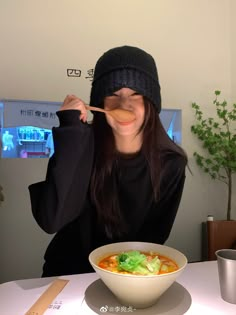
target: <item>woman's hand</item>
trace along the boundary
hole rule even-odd
[[[81,112],[80,116],[80,120],[82,120],[84,122],[88,121],[87,120],[87,111],[85,106],[86,104],[79,98],[74,95],[67,95],[60,109],[60,111],[67,110],[78,110]]]

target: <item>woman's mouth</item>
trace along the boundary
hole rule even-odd
[[[132,124],[135,120],[136,119],[132,119],[132,120],[124,122],[120,121],[117,121],[118,124],[124,126],[126,126]]]

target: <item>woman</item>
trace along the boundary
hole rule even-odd
[[[61,125],[52,129],[55,151],[49,162],[45,181],[29,186],[33,214],[40,227],[48,233],[57,233],[49,245],[45,254],[45,262],[42,276],[51,276],[89,272],[93,270],[88,261],[88,255],[94,248],[109,243],[121,241],[143,241],[163,244],[169,236],[180,202],[184,185],[187,158],[184,152],[169,138],[160,121],[161,101],[159,81],[155,62],[151,55],[136,47],[124,46],[111,49],[102,55],[96,63],[90,98],[91,105],[107,109],[122,108],[133,112],[135,118],[125,123],[118,122],[111,117],[102,113],[94,112],[93,122],[88,125],[85,104],[80,98],[69,94],[57,114]]]

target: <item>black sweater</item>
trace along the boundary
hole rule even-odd
[[[75,110],[57,112],[61,125],[53,129],[55,151],[54,155],[49,159],[46,180],[29,186],[33,215],[40,227],[48,233],[56,233],[45,253],[44,276],[50,276],[90,272],[92,269],[88,261],[88,255],[94,248],[106,244],[119,241],[144,241],[162,244],[168,239],[181,199],[185,178],[186,159],[175,152],[168,155],[163,164],[161,172],[160,198],[158,202],[154,201],[149,168],[142,152],[131,158],[119,158],[117,172],[119,172],[118,191],[119,200],[123,215],[129,229],[123,238],[114,237],[110,238],[105,234],[104,229],[97,221],[96,210],[89,197],[89,187],[94,157],[94,141],[92,125],[79,121],[79,112]]]

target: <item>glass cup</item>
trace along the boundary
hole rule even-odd
[[[220,290],[222,299],[229,303],[236,304],[236,250],[232,249],[220,249],[222,250],[217,250],[215,253],[217,258],[218,270],[219,278]]]

